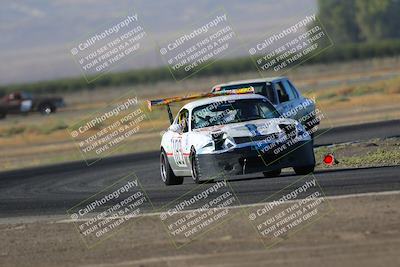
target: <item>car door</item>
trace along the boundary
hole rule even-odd
[[[11,113],[19,113],[21,108],[21,101],[22,101],[20,92],[19,94],[18,92],[15,93],[11,93],[7,96],[6,100],[8,108],[8,112]]]
[[[20,111],[23,112],[29,112],[32,108],[33,103],[32,96],[28,93],[22,92],[21,95],[21,100]]]
[[[177,127],[179,130],[173,132],[171,139],[172,155],[172,159],[170,163],[173,168],[179,172],[187,170],[188,166],[187,161],[187,156],[186,148],[188,140],[189,125],[188,121],[189,113],[187,109],[184,109],[179,112],[177,117],[173,123],[176,124],[180,127]]]

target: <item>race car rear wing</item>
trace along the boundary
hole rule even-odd
[[[220,91],[209,93],[196,94],[184,96],[167,98],[154,100],[147,100],[148,108],[151,112],[152,111],[152,107],[155,106],[161,106],[165,105],[167,108],[168,113],[170,122],[172,125],[173,121],[173,116],[172,112],[170,108],[170,104],[173,103],[196,99],[213,97],[227,95],[245,94],[254,93],[255,91],[253,87],[248,87],[244,88],[236,89],[234,90]]]

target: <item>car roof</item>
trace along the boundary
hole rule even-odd
[[[230,95],[211,97],[197,100],[189,103],[183,106],[181,110],[186,109],[191,110],[197,107],[209,104],[220,102],[233,100],[250,99],[267,99],[267,98],[261,95],[251,93],[249,94],[242,94]]]
[[[281,76],[279,77],[268,77],[256,79],[252,79],[244,80],[233,81],[226,83],[220,84],[213,86],[213,88],[220,87],[229,86],[231,85],[242,84],[267,82],[272,82],[276,80],[287,79],[287,77]]]

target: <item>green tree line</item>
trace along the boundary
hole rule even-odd
[[[357,43],[364,42],[377,42],[386,39],[395,39],[400,38],[400,0],[318,0],[319,18],[323,23],[327,31],[333,39],[335,43],[348,43],[353,42]]]
[[[61,79],[49,81],[43,81],[26,84],[19,84],[0,86],[0,95],[9,92],[20,90],[38,93],[63,93],[84,90],[94,90],[98,88],[113,86],[133,86],[139,84],[152,84],[160,81],[173,80],[170,72],[167,67],[159,67],[159,68],[135,70],[123,72],[105,74],[99,78],[88,84],[84,78],[77,78]],[[340,62],[352,60],[380,57],[400,56],[400,40],[385,40],[385,41],[366,43],[351,43],[336,45],[332,48],[304,62],[303,65],[307,64]],[[213,63],[196,73],[196,77],[203,76],[231,74],[256,71],[257,69],[253,61],[248,57],[240,57],[242,58],[222,59]],[[184,78],[189,73],[175,73],[178,78]]]

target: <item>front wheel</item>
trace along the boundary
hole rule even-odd
[[[168,161],[167,155],[166,154],[164,150],[162,150],[160,156],[160,172],[162,180],[167,186],[170,185],[178,185],[183,183],[183,177],[179,177],[174,174]]]
[[[309,166],[299,167],[295,167],[293,168],[296,174],[299,175],[306,175],[310,173],[313,173],[314,171],[315,165],[311,165]]]

